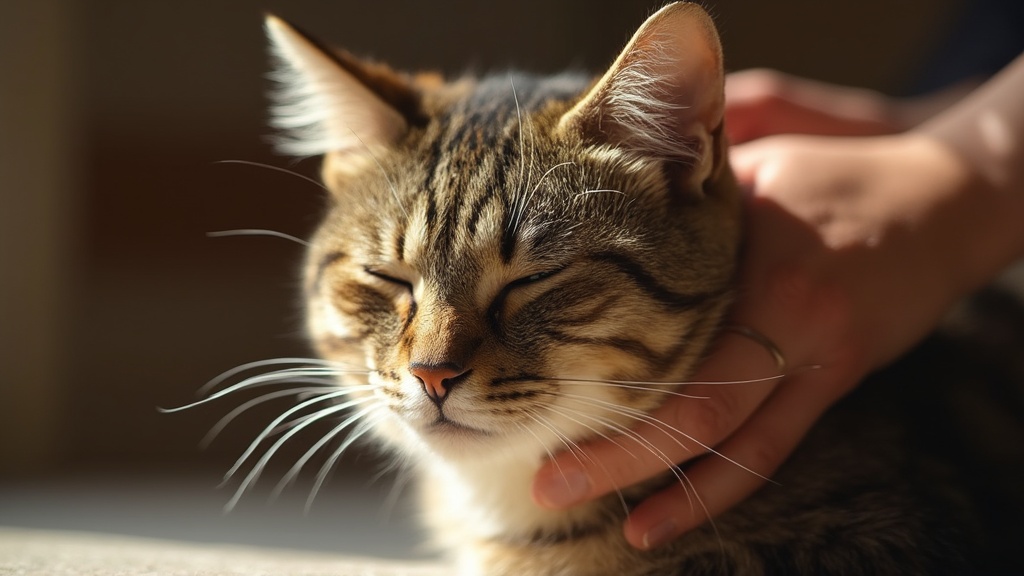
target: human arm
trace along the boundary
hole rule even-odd
[[[652,548],[724,511],[761,487],[828,407],[856,385],[866,373],[894,359],[927,334],[952,303],[989,280],[1024,251],[1024,101],[1024,55],[962,101],[910,131],[897,135],[857,138],[777,136],[734,147],[730,155],[739,180],[751,190],[747,200],[747,244],[733,320],[765,334],[781,349],[791,370],[780,384],[686,387],[687,392],[707,399],[680,398],[668,402],[654,415],[691,437],[677,437],[649,425],[636,429],[647,441],[674,461],[683,463],[707,452],[706,445],[729,458],[705,457],[686,469],[691,489],[706,507],[692,507],[682,485],[671,486],[637,506],[624,527],[627,539],[638,548]],[[631,484],[665,470],[655,451],[635,450],[632,456],[610,441],[587,443],[582,456],[563,454],[543,466],[535,479],[534,496],[540,505],[559,509]],[[737,380],[775,374],[774,361],[759,344],[727,332],[693,379],[697,381]],[[629,438],[616,438],[620,445],[631,445]],[[817,370],[799,370],[807,365],[820,365]]]
[[[964,80],[935,93],[909,98],[894,98],[872,90],[840,86],[794,76],[770,69],[751,69],[729,74],[726,83],[726,130],[731,143],[741,143],[767,136],[788,133],[841,136],[866,136],[898,133],[915,127],[957,102],[978,85],[976,80]]]

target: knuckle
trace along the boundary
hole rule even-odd
[[[749,455],[745,458],[744,465],[755,472],[764,476],[768,477],[774,473],[788,456],[789,452],[778,445],[769,438],[764,438],[760,441],[756,442],[751,445]]]
[[[757,68],[746,71],[743,81],[748,83],[762,96],[766,98],[776,97],[782,94],[786,89],[786,83],[782,74],[775,70],[768,68]]]
[[[613,490],[620,490],[639,482],[665,469],[667,464],[658,459],[656,453],[645,443],[636,442],[631,444],[622,443],[625,450],[620,450],[615,453],[604,454],[592,459],[588,459],[585,465],[594,487],[598,493],[606,493]]]
[[[707,446],[711,446],[717,443],[733,430],[738,413],[738,401],[732,393],[716,391],[703,399],[687,403],[685,412],[678,414],[678,421],[681,425],[680,429],[687,433],[691,441],[695,441]]]

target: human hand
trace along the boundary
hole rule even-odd
[[[872,90],[830,84],[789,75],[771,69],[750,69],[729,74],[726,79],[726,99],[725,103],[726,131],[731,143],[737,144],[772,135],[789,134],[860,136],[893,134],[913,128],[958,102],[977,86],[977,81],[968,80],[931,94],[907,99],[894,98]]]
[[[726,131],[731,143],[741,143],[767,136],[787,133],[817,135],[858,136],[891,134],[905,129],[897,101],[875,91],[834,85],[793,76],[770,69],[751,69],[728,74],[726,81]]]
[[[771,137],[731,149],[731,160],[740,182],[748,187],[746,247],[732,323],[747,326],[770,338],[784,355],[788,366],[784,380],[745,384],[692,384],[681,391],[700,398],[672,398],[653,415],[666,425],[642,424],[634,429],[642,441],[626,436],[584,444],[581,454],[563,453],[545,464],[535,477],[534,497],[541,506],[562,509],[664,472],[667,459],[680,464],[713,451],[717,454],[693,462],[686,470],[686,480],[655,494],[632,511],[624,530],[629,543],[641,549],[653,548],[708,520],[757,490],[790,453],[821,414],[871,370],[901,354],[929,330],[965,287],[958,273],[964,217],[971,218],[959,204],[961,190],[970,185],[972,176],[962,160],[935,140],[915,134],[849,139],[796,136]],[[696,382],[737,381],[777,375],[775,360],[759,343],[727,331],[692,380]]]

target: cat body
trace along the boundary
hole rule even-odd
[[[829,416],[775,480],[744,505],[666,547],[643,553],[627,545],[620,528],[630,506],[668,482],[686,482],[679,472],[566,511],[543,510],[531,500],[531,482],[543,459],[593,436],[623,433],[680,389],[721,327],[733,294],[741,243],[740,192],[728,167],[722,130],[723,80],[721,49],[711,20],[694,4],[676,3],[663,8],[642,26],[607,73],[596,80],[569,74],[551,77],[506,74],[444,82],[430,75],[409,76],[326,49],[272,16],[267,24],[283,86],[273,120],[284,133],[280,149],[298,155],[322,155],[331,207],[310,245],[305,284],[309,333],[321,357],[337,365],[366,368],[339,383],[371,433],[416,471],[425,518],[437,545],[452,555],[461,575],[841,574],[954,573],[968,561],[950,545],[969,532],[970,512],[952,496],[912,484],[920,464],[895,412],[867,410],[854,398]],[[934,530],[932,512],[948,513],[949,528]],[[703,514],[696,494],[693,513]]]

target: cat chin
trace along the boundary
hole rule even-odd
[[[526,447],[515,445],[508,436],[490,433],[463,427],[439,427],[418,433],[420,442],[434,455],[452,462],[488,462],[495,463],[509,461],[539,461],[542,452],[532,446]]]
[[[441,459],[456,462],[470,460],[495,463],[512,460],[521,462],[525,459],[538,462],[546,450],[535,434],[527,434],[522,427],[508,425],[485,429],[478,426],[476,422],[465,422],[456,417],[439,416],[435,411],[408,411],[403,413],[393,410],[385,410],[386,416],[377,420],[372,429],[377,440],[414,461]]]
[[[386,443],[414,461],[435,461],[439,459],[453,463],[469,463],[491,465],[500,465],[504,463],[527,463],[538,465],[546,451],[532,436],[518,438],[515,433],[492,432],[452,423],[444,423],[421,426],[415,426],[400,419],[396,419],[384,426],[378,426],[377,433]]]
[[[467,456],[476,457],[477,453],[486,452],[499,444],[503,441],[488,432],[449,422],[436,423],[416,432],[416,433],[422,443],[429,446],[430,450],[446,458],[461,458]]]

